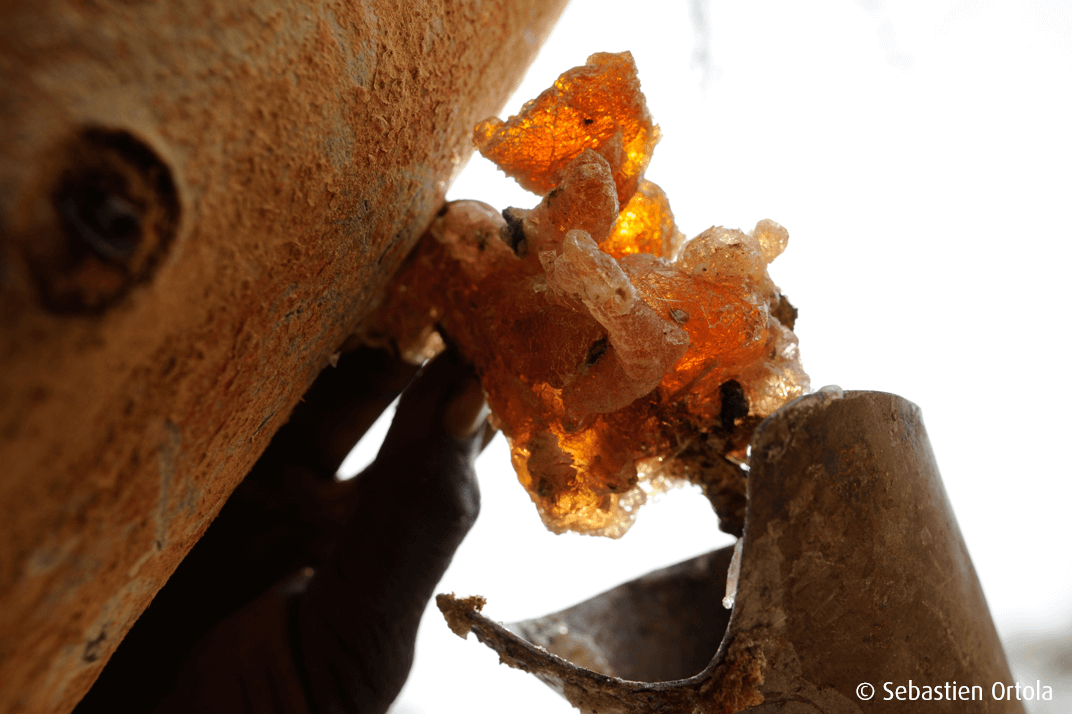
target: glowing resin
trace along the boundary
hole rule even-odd
[[[642,177],[658,135],[641,93],[630,53],[592,55],[585,66],[571,70],[509,121],[487,120],[475,129],[476,147],[526,188],[545,196],[537,208],[496,210],[475,200],[452,203],[436,218],[364,332],[367,341],[392,344],[413,362],[434,353],[441,333],[476,365],[496,422],[510,442],[514,467],[549,529],[618,537],[627,530],[646,494],[684,478],[703,486],[727,530],[738,530],[743,519],[745,470],[741,467],[751,431],[763,417],[809,389],[792,329],[796,313],[770,279],[766,266],[785,249],[789,234],[778,224],[764,219],[750,233],[714,227],[683,244],[664,192]]]

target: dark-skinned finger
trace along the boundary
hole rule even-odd
[[[380,463],[382,458],[391,457],[394,461],[407,463],[412,460],[412,444],[419,443],[437,442],[443,438],[444,424],[454,424],[458,422],[446,419],[447,406],[455,396],[466,396],[472,398],[475,375],[473,370],[455,350],[450,347],[422,369],[419,376],[399,401],[394,422],[386,436],[375,463]],[[480,404],[473,404],[474,409]],[[461,429],[451,428],[456,432]]]
[[[465,440],[471,438],[483,426],[488,414],[488,410],[483,389],[479,379],[474,375],[459,383],[453,391],[442,417],[444,429],[453,437],[459,440]]]
[[[290,420],[276,436],[264,458],[266,462],[278,465],[307,467],[326,479],[332,478],[349,452],[381,414],[413,379],[420,367],[406,363],[390,351],[363,347],[339,358],[335,367],[329,366],[323,370],[295,409]]]
[[[356,713],[384,711],[397,694],[409,673],[419,619],[456,549],[475,520],[479,507],[479,495],[472,463],[484,440],[482,393],[475,392],[472,371],[453,354],[445,354],[428,365],[402,397],[392,427],[375,462],[358,478],[360,503],[345,536],[299,599],[295,619],[295,656],[312,710]]]
[[[424,464],[436,458],[430,443],[442,435],[436,431],[439,427],[465,447],[469,456],[482,450],[487,443],[481,443],[475,450],[469,441],[479,429],[484,429],[488,411],[480,381],[453,350],[447,351],[421,371],[421,381],[406,391],[406,407],[396,414],[399,423],[393,424],[373,466],[379,468],[385,464],[396,470],[396,477],[417,478],[419,474],[401,472],[418,460]],[[351,483],[321,484],[314,478],[295,490],[294,496],[302,500],[305,518],[315,518],[324,529],[337,530],[351,518],[359,506],[364,503],[370,485],[356,479]],[[361,474],[366,479],[376,471],[374,467]],[[443,391],[446,396],[429,393],[430,389]],[[422,450],[416,457],[413,453],[414,449]],[[294,469],[289,476],[297,479]],[[485,433],[485,442],[491,438]],[[333,532],[334,539],[341,536]]]

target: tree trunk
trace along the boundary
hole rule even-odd
[[[73,709],[130,627],[246,474],[303,393],[366,312],[425,227],[470,151],[473,124],[499,111],[561,11],[566,0],[481,0],[409,4],[395,0],[341,3],[222,0],[199,3],[41,0],[5,4],[0,15],[0,466],[0,712],[59,712]]]

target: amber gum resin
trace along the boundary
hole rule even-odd
[[[514,468],[549,529],[617,537],[627,531],[646,496],[686,479],[702,486],[714,505],[725,531],[738,531],[743,520],[746,469],[742,465],[751,431],[764,416],[809,390],[792,327],[796,313],[768,276],[767,265],[785,249],[789,234],[775,222],[764,219],[750,233],[715,226],[684,243],[663,190],[643,177],[659,134],[648,111],[630,53],[595,54],[505,122],[493,118],[478,124],[473,136],[478,149],[525,188],[544,196],[537,208],[499,211],[476,201],[451,202],[433,222],[363,332],[368,343],[390,344],[411,362],[428,358],[445,338],[473,363],[482,381],[495,423],[509,440]]]

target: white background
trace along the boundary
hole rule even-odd
[[[1072,711],[1072,586],[1069,447],[1069,283],[1072,138],[1072,2],[890,2],[602,2],[574,0],[505,110],[509,115],[592,52],[632,50],[651,112],[664,133],[646,176],[666,189],[681,230],[690,238],[713,224],[749,229],[766,217],[789,228],[790,247],[770,268],[773,279],[801,311],[796,330],[813,389],[828,384],[898,393],[921,406],[949,496],[1018,680],[1052,685],[1056,699],[1034,710]],[[555,612],[641,574],[732,542],[720,533],[708,502],[692,487],[675,492],[641,510],[636,526],[620,541],[547,533],[510,467],[506,446],[500,436],[477,464],[484,504],[480,517],[438,590],[487,596],[486,615],[506,622]],[[570,713],[573,708],[535,679],[499,664],[495,652],[451,634],[432,603],[421,625],[414,669],[392,711],[448,713]],[[539,202],[476,155],[448,195],[528,208]],[[371,432],[347,462],[351,473],[367,463],[382,437]]]

